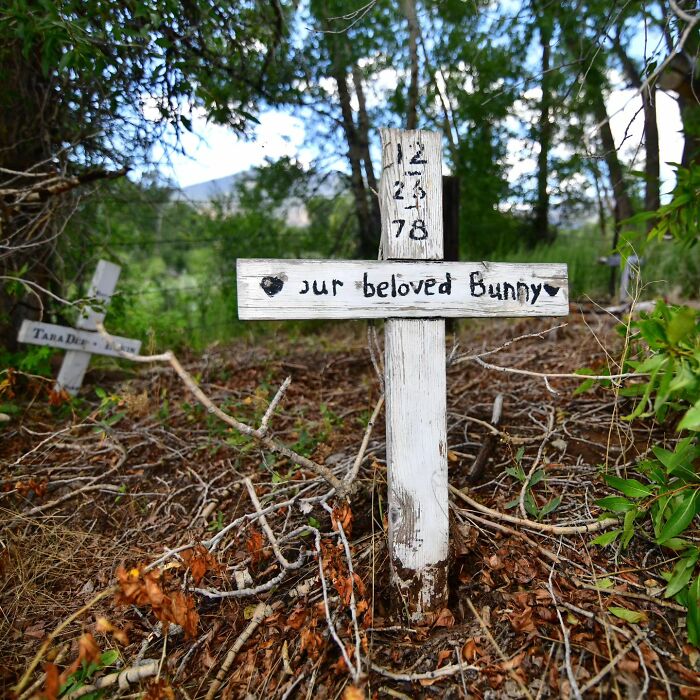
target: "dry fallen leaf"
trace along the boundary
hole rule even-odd
[[[345,689],[342,696],[342,700],[365,700],[365,693],[354,685],[348,685]]]
[[[60,690],[60,676],[58,668],[54,663],[46,663],[44,669],[46,676],[42,696],[47,700],[56,700],[57,697]]]
[[[98,617],[96,621],[96,631],[105,634],[110,634],[120,643],[125,646],[129,644],[128,635],[126,629],[121,629],[112,624],[107,618],[102,617]]]
[[[453,655],[453,651],[449,649],[443,649],[438,652],[437,667],[439,668],[444,664],[442,663],[446,661]]]
[[[447,608],[443,608],[439,613],[437,618],[433,626],[436,627],[442,627],[449,628],[455,625],[455,620],[454,616],[451,611]]]

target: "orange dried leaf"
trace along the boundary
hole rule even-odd
[[[349,505],[346,501],[340,506],[338,506],[333,509],[331,517],[333,530],[338,530],[338,524],[342,525],[343,530],[348,537],[351,536],[352,529],[353,515]]]
[[[84,661],[88,664],[94,661],[98,661],[101,655],[101,651],[92,634],[88,632],[81,635],[78,644],[78,653],[80,662]]]
[[[166,679],[160,678],[162,679],[152,679],[148,684],[146,692],[143,696],[142,700],[175,700],[175,695],[173,690],[169,683]]]
[[[365,700],[365,693],[354,685],[348,685],[345,689],[342,696],[342,700]]]
[[[96,621],[96,631],[100,633],[109,634],[120,643],[127,646],[129,643],[127,631],[124,629],[120,629],[103,617],[99,617]]]
[[[56,391],[52,389],[49,393],[48,399],[50,406],[59,406],[66,402],[70,400],[70,397],[64,388],[59,391]]]
[[[209,571],[220,571],[221,567],[215,557],[202,545],[196,545],[198,546],[182,553],[182,557],[191,573],[194,584],[198,586],[205,574]]]
[[[439,650],[437,661],[437,668],[441,667],[443,663],[451,657],[453,653],[452,650],[447,649]]]
[[[454,626],[455,622],[454,616],[448,608],[443,608],[439,613],[437,618],[434,624],[434,627],[442,627],[449,628]]]
[[[46,676],[42,696],[47,700],[56,700],[57,697],[60,690],[60,676],[58,668],[54,663],[46,663],[44,669]]]
[[[297,630],[301,629],[306,619],[307,612],[304,607],[296,607],[290,614],[287,619],[287,625],[291,628]]]
[[[258,529],[251,528],[249,536],[246,542],[246,547],[251,556],[251,560],[254,565],[264,558],[263,554],[264,544],[263,534]]]

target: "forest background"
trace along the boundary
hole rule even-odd
[[[14,340],[17,323],[31,316],[69,324],[76,309],[59,300],[83,298],[98,258],[120,262],[124,272],[108,318],[112,331],[149,340],[150,348],[185,345],[196,350],[244,331],[236,319],[235,259],[239,257],[376,257],[380,230],[377,192],[378,126],[442,130],[446,171],[459,177],[461,258],[568,262],[572,297],[603,299],[611,290],[611,270],[595,261],[616,250],[645,255],[644,281],[656,281],[644,293],[675,290],[690,296],[698,294],[700,257],[693,246],[681,255],[659,236],[648,242],[662,199],[684,208],[697,192],[700,133],[697,63],[699,39],[696,2],[430,2],[246,1],[222,5],[208,1],[132,0],[123,3],[11,0],[0,13],[0,181],[2,241],[0,252],[0,321],[4,364],[32,370],[46,369],[49,348],[17,349]],[[307,157],[283,157],[240,175],[231,194],[204,207],[180,197],[155,162],[181,149],[182,135],[203,119],[227,126],[243,139],[254,137],[257,120],[273,109],[304,120]],[[671,165],[678,176],[662,184],[659,134],[668,126],[658,122],[656,105],[661,92],[677,101],[684,145],[681,162]],[[626,89],[643,125],[642,140],[612,137],[610,96]],[[289,206],[301,207],[308,220],[301,225],[288,219]],[[508,150],[520,149],[521,161],[515,172]]]

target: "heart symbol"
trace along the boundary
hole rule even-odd
[[[560,288],[551,286],[545,282],[544,287],[545,291],[552,297],[556,295]]]
[[[269,296],[272,297],[281,291],[284,285],[284,281],[278,277],[266,276],[262,278],[260,285],[265,293]]]

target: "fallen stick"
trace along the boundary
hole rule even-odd
[[[81,687],[66,696],[65,700],[74,700],[87,694],[113,685],[118,684],[119,689],[123,691],[128,689],[129,684],[134,683],[143,679],[156,675],[159,667],[159,661],[152,660],[138,666],[134,666],[98,679],[92,684]]]
[[[608,518],[598,521],[593,521],[577,526],[561,526],[537,522],[508,515],[487,507],[466,495],[465,493],[453,486],[449,485],[450,492],[480,512],[487,514],[496,519],[522,526],[531,529],[556,535],[562,535],[583,534],[597,532],[619,524],[618,520],[614,518]]]
[[[266,604],[261,602],[257,606],[248,625],[238,637],[229,651],[219,671],[216,676],[212,681],[208,690],[205,700],[213,700],[221,686],[226,675],[233,663],[237,654],[257,628],[265,617],[269,616],[272,612],[272,608]]]
[[[451,676],[466,670],[481,671],[479,667],[471,665],[468,666],[457,664],[442,667],[432,671],[412,673],[407,673],[395,672],[372,663],[370,666],[373,671],[387,678],[398,681],[414,682],[424,680],[433,680]]]
[[[489,458],[492,452],[497,443],[499,435],[497,428],[501,419],[503,400],[503,394],[498,394],[494,401],[492,412],[491,425],[496,428],[496,432],[491,432],[486,436],[476,457],[467,474],[467,479],[470,483],[474,483],[480,479],[483,473]]]

